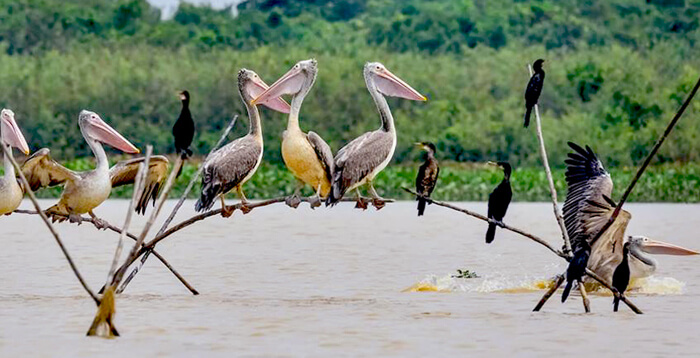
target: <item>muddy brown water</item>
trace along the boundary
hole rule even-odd
[[[158,250],[202,293],[192,297],[159,262],[152,257],[125,293],[117,298],[117,327],[123,336],[112,341],[85,337],[96,308],[78,284],[52,237],[37,216],[15,214],[0,218],[0,323],[0,357],[184,356],[327,356],[551,356],[566,353],[575,356],[627,356],[664,357],[672,355],[698,356],[700,352],[696,341],[700,327],[700,257],[658,256],[659,268],[655,275],[638,286],[631,297],[646,314],[638,316],[625,309],[613,315],[609,295],[592,295],[592,314],[583,314],[579,296],[562,305],[556,295],[539,314],[530,312],[542,293],[536,283],[565,270],[564,262],[539,245],[500,229],[492,246],[484,244],[485,223],[436,206],[428,206],[425,217],[416,218],[414,202],[398,202],[378,212],[353,210],[350,203],[310,211],[305,203],[296,211],[279,204],[258,209],[245,216],[237,211],[232,219],[212,218],[181,231],[158,246]],[[700,205],[666,204],[630,204],[625,208],[634,214],[627,234],[641,234],[699,250],[700,239],[697,227]],[[95,231],[89,224],[77,225],[61,224],[58,228],[80,269],[93,288],[98,289],[105,280],[117,240],[115,233]],[[558,231],[549,203],[514,203],[505,221],[561,245]],[[114,224],[122,223],[127,201],[110,200],[95,211]],[[481,277],[474,279],[453,279],[457,269],[470,269]],[[187,202],[175,222],[193,215],[193,202]],[[460,203],[470,209],[486,212],[485,203]],[[441,292],[404,292],[408,287],[428,287]],[[146,221],[140,216],[131,231],[137,231]],[[163,211],[168,212],[175,202],[169,202]],[[31,208],[26,200],[21,207]]]

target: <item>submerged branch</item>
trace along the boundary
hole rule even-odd
[[[664,132],[650,152],[632,180],[621,198],[611,216],[605,224],[594,237],[590,244],[595,243],[612,224],[615,221],[636,184],[665,140],[678,122],[694,97],[700,88],[700,77],[684,102],[667,126]]]

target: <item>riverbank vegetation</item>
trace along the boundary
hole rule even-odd
[[[563,167],[568,141],[591,145],[612,172],[618,188],[627,183],[634,166],[640,163],[700,73],[698,17],[700,4],[689,0],[537,1],[492,0],[408,1],[368,0],[245,1],[234,8],[219,10],[182,3],[172,18],[166,19],[144,0],[67,0],[59,8],[50,0],[0,0],[0,106],[12,108],[33,150],[48,146],[56,159],[63,161],[91,155],[77,127],[77,115],[82,108],[94,110],[139,147],[154,144],[156,154],[173,152],[170,129],[179,111],[178,90],[189,89],[197,128],[194,149],[199,158],[206,154],[234,113],[242,115],[232,137],[247,132],[245,111],[236,92],[235,74],[242,66],[255,70],[270,84],[298,60],[314,57],[319,61],[319,79],[302,107],[301,128],[317,131],[336,150],[358,135],[379,125],[378,116],[364,85],[360,70],[366,60],[379,60],[430,99],[425,103],[390,99],[399,135],[394,161],[378,179],[379,191],[388,197],[408,198],[399,186],[411,184],[420,155],[411,144],[426,140],[436,142],[439,160],[447,164],[435,195],[446,200],[484,200],[500,176],[477,165],[489,160],[509,160],[517,169],[514,175],[515,201],[548,199],[533,129],[522,129],[523,91],[528,79],[526,64],[538,58],[545,58],[546,84],[540,100],[547,146],[560,194],[564,194]],[[646,201],[700,201],[696,192],[700,162],[700,121],[696,119],[699,105],[696,101],[662,149],[632,199]],[[286,116],[263,109],[266,162],[247,189],[251,197],[266,197],[289,193],[295,183],[281,165],[280,138],[286,124]],[[195,169],[187,166],[184,179]],[[75,161],[76,167],[91,162]]]

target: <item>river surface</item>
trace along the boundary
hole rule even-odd
[[[0,273],[0,357],[178,356],[182,357],[213,356],[279,357],[304,356],[555,356],[565,352],[571,356],[642,356],[646,357],[699,356],[697,338],[700,331],[700,257],[658,256],[659,270],[630,296],[646,314],[636,316],[625,307],[615,315],[611,309],[611,297],[605,294],[591,295],[592,314],[583,314],[580,297],[574,296],[562,305],[557,294],[539,313],[530,312],[543,293],[536,284],[565,270],[564,262],[536,243],[499,229],[494,244],[484,245],[485,223],[441,207],[429,206],[424,217],[416,218],[414,202],[389,203],[383,210],[355,211],[350,203],[311,211],[305,203],[295,211],[281,204],[260,208],[247,215],[236,212],[230,220],[215,216],[180,231],[156,247],[202,294],[193,297],[153,256],[117,302],[116,324],[122,336],[112,340],[84,337],[95,313],[95,305],[81,289],[52,237],[37,216],[16,214],[0,218]],[[699,218],[700,205],[666,204],[627,204],[633,215],[628,234],[640,234],[696,249],[700,248]],[[63,224],[57,226],[72,256],[94,290],[104,283],[117,240],[117,234],[97,231],[89,224]],[[559,247],[562,243],[548,203],[513,203],[505,222],[539,235]],[[97,214],[120,226],[128,202],[112,199],[95,210]],[[481,277],[472,279],[452,278],[458,268],[476,272]],[[193,215],[193,202],[187,202],[175,222]],[[485,213],[486,203],[462,203],[464,207]],[[139,232],[145,220],[139,216],[130,231]],[[163,212],[168,213],[175,202],[167,202]],[[409,292],[418,286],[429,291]],[[21,207],[31,208],[26,200]]]

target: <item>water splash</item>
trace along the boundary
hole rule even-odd
[[[499,293],[527,293],[549,289],[553,283],[552,278],[546,278],[526,276],[521,278],[503,275],[496,275],[485,277],[467,279],[457,278],[450,273],[442,276],[434,275],[429,275],[415,284],[403,290],[402,292],[441,292],[445,293],[454,292]],[[638,295],[677,295],[682,294],[685,283],[671,277],[650,277],[633,280],[627,292]],[[588,292],[594,295],[611,296],[611,292],[597,283],[587,283],[586,287]]]

